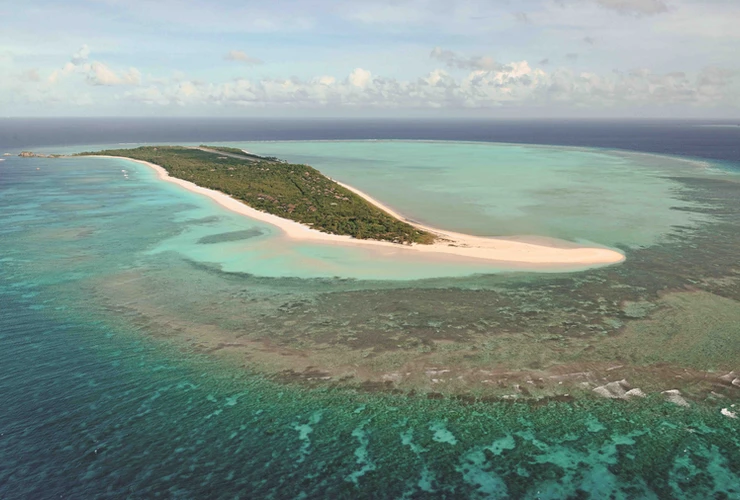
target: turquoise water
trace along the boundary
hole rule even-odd
[[[440,304],[431,319],[438,330],[494,304],[481,290],[518,284],[480,276],[466,281],[458,276],[480,269],[431,268],[424,264],[387,269],[393,259],[369,263],[362,253],[327,254],[320,248],[288,248],[276,256],[279,238],[272,228],[234,215],[203,198],[156,180],[150,170],[117,160],[58,160],[9,158],[0,165],[0,367],[0,498],[172,497],[177,498],[356,498],[391,497],[554,498],[589,496],[596,498],[738,498],[740,451],[739,423],[718,413],[732,402],[718,397],[683,408],[656,396],[636,401],[544,399],[536,403],[488,401],[407,392],[363,392],[332,383],[315,387],[281,383],[255,373],[249,357],[240,370],[173,334],[194,327],[205,336],[210,326],[230,327],[245,335],[261,324],[274,339],[328,326],[333,332],[355,328],[351,316],[362,310],[408,329],[421,304]],[[561,284],[576,297],[581,283],[619,284],[619,273],[629,273],[632,281],[658,267],[642,251],[628,254],[638,264],[560,277],[523,276],[515,297],[526,303],[525,291],[541,281],[549,288]],[[421,290],[422,283],[329,279],[325,276],[350,276],[357,266],[366,266],[353,275],[427,277],[451,274],[459,278],[432,281],[433,291]],[[679,196],[683,185],[651,173],[675,199],[654,204],[701,208],[707,203]],[[689,233],[721,214],[675,210]],[[320,309],[319,296],[337,290],[331,301],[342,310]],[[598,241],[596,216],[579,237]],[[316,317],[287,321],[311,306],[319,308]],[[640,240],[625,228],[624,244],[647,245],[649,240]],[[390,318],[380,306],[385,299],[395,304]],[[661,289],[646,278],[637,285],[643,289]]]
[[[615,152],[491,144],[410,141],[302,141],[296,142],[228,143],[261,154],[275,155],[292,161],[309,163],[330,176],[360,188],[410,218],[435,227],[482,236],[543,236],[622,249],[647,247],[668,239],[676,227],[695,227],[708,219],[694,210],[698,205],[679,196],[684,189],[671,175],[711,176],[716,174],[704,164],[665,157]],[[488,274],[512,270],[541,271],[540,267],[453,260],[439,262],[438,258],[400,251],[386,251],[384,255],[366,249],[294,242],[281,237],[272,226],[228,213],[211,201],[190,193],[177,194],[191,209],[180,214],[178,221],[215,220],[210,224],[191,224],[176,236],[160,242],[151,252],[175,251],[192,259],[217,264],[225,271],[273,277],[334,277],[403,280]],[[131,174],[111,175],[110,181],[136,190],[156,177],[145,167],[116,160],[82,159],[72,161],[100,164],[118,174],[118,166]],[[53,149],[62,153],[106,146]],[[158,188],[169,193],[181,191],[176,186]],[[214,234],[228,235],[212,240]]]
[[[592,242],[612,247],[642,247],[663,241],[675,225],[689,225],[698,221],[696,216],[676,209],[691,205],[676,196],[682,187],[669,177],[684,174],[694,176],[711,174],[707,164],[645,154],[565,148],[479,143],[404,141],[289,141],[285,142],[230,143],[254,152],[312,165],[331,177],[358,187],[412,219],[440,228],[484,236],[517,235],[540,235],[581,242]]]

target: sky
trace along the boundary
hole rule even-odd
[[[343,0],[65,0],[0,0],[0,116],[118,116],[311,117],[315,116],[388,117],[553,117],[740,118],[740,0]]]

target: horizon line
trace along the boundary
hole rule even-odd
[[[141,119],[152,120],[181,120],[185,119],[214,120],[278,120],[309,121],[313,120],[376,121],[506,121],[520,121],[524,122],[541,121],[647,121],[680,122],[712,121],[717,122],[737,122],[740,127],[740,116],[733,118],[705,117],[661,117],[657,116],[633,117],[618,116],[606,117],[553,116],[533,117],[517,117],[441,116],[354,116],[302,116],[298,117],[288,116],[225,116],[203,115],[184,115],[180,116],[168,115],[157,116],[145,115],[104,115],[88,116],[70,115],[68,116],[1,116],[0,120],[56,120],[71,119],[94,120],[104,119],[133,120]]]

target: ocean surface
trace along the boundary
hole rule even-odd
[[[308,164],[389,204],[408,217],[437,227],[483,235],[544,236],[617,248],[628,256],[623,265],[556,274],[478,264],[424,262],[352,249],[289,243],[271,226],[230,213],[209,200],[158,180],[150,169],[124,160],[0,157],[0,444],[0,498],[740,498],[740,421],[721,414],[722,409],[740,414],[740,389],[719,377],[740,368],[740,127],[713,127],[714,123],[504,122],[146,120],[0,120],[0,154],[25,149],[60,153],[147,143],[225,144]],[[626,400],[595,397],[593,388],[622,379],[647,395]],[[662,392],[680,390],[679,404]]]

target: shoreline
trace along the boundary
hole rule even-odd
[[[564,241],[558,246],[551,246],[507,239],[474,236],[437,229],[412,222],[363,192],[345,184],[332,180],[390,215],[415,227],[434,234],[438,239],[435,243],[427,245],[418,244],[404,245],[375,240],[357,239],[347,235],[338,235],[319,231],[295,221],[257,210],[219,191],[199,186],[189,181],[173,177],[161,166],[148,162],[120,156],[91,155],[87,158],[110,158],[127,160],[145,165],[153,169],[160,179],[177,185],[192,192],[204,195],[228,210],[277,227],[290,239],[346,246],[356,246],[405,252],[419,252],[428,256],[451,257],[478,261],[485,260],[500,264],[531,265],[547,269],[577,268],[615,264],[625,260],[625,256],[617,251],[605,248],[580,246]]]

